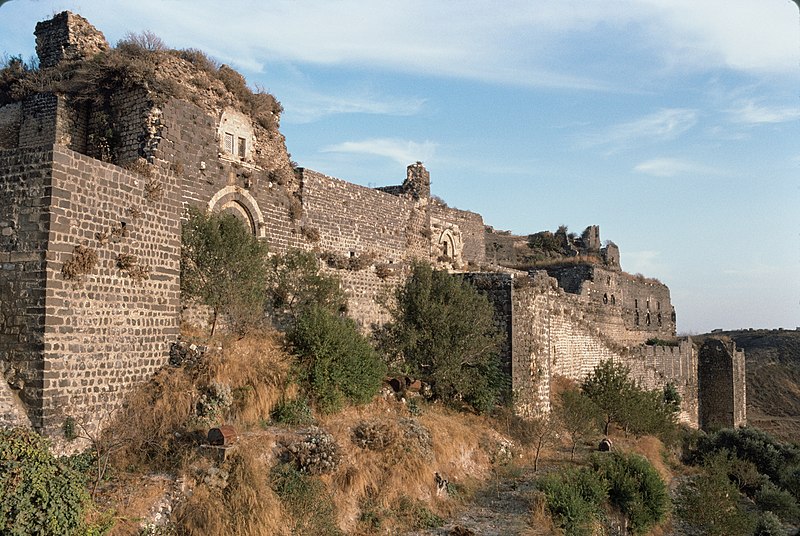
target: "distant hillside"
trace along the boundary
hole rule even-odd
[[[696,337],[699,342],[707,336],[726,336],[733,340],[739,348],[745,350],[747,373],[747,407],[749,424],[762,429],[784,439],[800,442],[800,331],[774,330],[744,330],[720,332]]]

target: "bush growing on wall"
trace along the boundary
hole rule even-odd
[[[353,321],[335,314],[323,308],[314,306],[308,309],[300,315],[295,326],[289,333],[289,340],[300,360],[299,379],[321,410],[328,413],[336,411],[346,402],[365,403],[376,395],[386,374],[386,366],[370,343],[361,335]]]
[[[188,221],[184,222],[182,230],[181,291],[185,296],[196,299],[201,303],[210,307],[213,313],[212,336],[216,327],[218,315],[223,314],[233,330],[241,334],[263,320],[266,295],[267,245],[261,242],[233,215],[225,214],[205,213],[190,207]]]
[[[502,337],[494,321],[494,311],[488,300],[467,283],[444,272],[434,270],[427,264],[415,264],[405,285],[399,288],[396,295],[396,304],[392,309],[392,322],[387,325],[383,343],[388,353],[401,359],[409,373],[430,383],[435,397],[448,402],[463,401],[482,412],[491,408],[499,399],[504,383],[500,369],[498,356]]]

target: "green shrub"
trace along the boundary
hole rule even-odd
[[[727,452],[709,456],[704,462],[702,473],[682,484],[678,489],[675,511],[679,518],[697,533],[712,536],[743,536],[753,534],[756,518],[741,507],[741,495],[737,487],[729,478],[728,473],[729,461]]]
[[[689,463],[697,463],[714,454],[724,449],[728,451],[736,457],[754,464],[759,472],[769,477],[772,482],[780,486],[785,487],[794,493],[796,499],[800,499],[800,489],[795,490],[792,482],[796,471],[800,470],[800,446],[781,442],[775,439],[767,433],[754,428],[740,428],[735,430],[731,429],[724,429],[699,439],[696,450],[689,458]]]
[[[445,272],[435,271],[427,264],[415,264],[407,281],[396,293],[396,304],[391,310],[392,322],[387,325],[384,334],[383,345],[388,354],[400,360],[411,375],[418,377],[430,384],[435,397],[448,403],[465,402],[480,412],[488,411],[499,401],[506,383],[500,370],[498,355],[503,339],[494,322],[494,311],[487,298],[466,282]]]
[[[528,244],[529,248],[549,252],[562,253],[562,247],[560,242],[551,231],[542,231],[528,236]]]
[[[397,508],[394,513],[396,517],[403,525],[416,529],[429,529],[438,527],[444,524],[444,520],[439,516],[434,513],[421,501],[417,500],[413,500],[403,495],[399,500]]]
[[[335,536],[341,534],[336,524],[336,513],[332,498],[326,490],[325,485],[317,478],[302,473],[289,464],[281,464],[272,468],[270,475],[271,486],[294,521],[292,533],[299,536],[306,535],[310,536],[325,535]]]
[[[307,400],[303,398],[285,401],[277,405],[273,410],[270,417],[277,423],[292,425],[305,425],[314,424],[315,420]]]
[[[630,377],[630,369],[625,365],[608,360],[600,363],[581,385],[583,393],[595,403],[600,414],[605,434],[609,434],[611,424],[616,424],[637,435],[651,434],[660,436],[664,441],[670,443],[677,439],[677,416],[679,409],[675,404],[672,394],[668,400],[664,392],[659,390],[649,391],[641,389]]]
[[[59,463],[50,453],[48,441],[34,432],[20,428],[0,430],[0,533],[11,536],[87,534],[92,528],[84,525],[84,510],[91,504],[82,477]]]
[[[757,505],[761,511],[765,512],[769,511],[776,515],[783,521],[795,524],[800,520],[800,507],[792,494],[785,490],[781,489],[767,481],[756,494],[755,499]]]
[[[299,375],[301,383],[307,390],[321,411],[328,413],[336,411],[346,402],[355,403],[366,403],[376,395],[386,374],[386,366],[369,342],[359,333],[355,324],[352,320],[338,316],[321,307],[311,307],[298,318],[295,328],[289,334],[289,340],[300,359]]]
[[[608,497],[608,484],[593,470],[585,468],[557,474],[553,473],[541,478],[537,483],[540,490],[544,493],[549,511],[555,523],[565,530],[566,534],[579,536],[595,534],[593,529],[602,510],[602,506]]]
[[[755,529],[754,536],[786,536],[790,533],[784,528],[778,516],[772,512],[768,511],[760,515]]]
[[[651,527],[664,519],[670,508],[669,495],[666,486],[653,466],[643,457],[633,454],[629,455],[616,453],[594,455],[591,460],[592,466],[601,478],[607,482],[609,489],[608,495],[611,504],[619,508],[629,520],[631,531],[635,534],[643,534]]]

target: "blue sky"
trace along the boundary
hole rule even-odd
[[[67,8],[88,18],[113,44],[129,31],[151,30],[173,48],[199,48],[242,71],[251,83],[271,91],[283,104],[282,130],[293,159],[303,166],[364,185],[378,186],[402,182],[407,164],[421,159],[431,172],[433,192],[453,206],[482,213],[486,224],[524,234],[565,225],[578,232],[588,225],[600,224],[602,237],[620,245],[623,269],[659,278],[670,286],[681,332],[704,332],[715,328],[800,327],[800,11],[791,0],[731,0],[391,1],[178,1],[174,0],[100,1],[14,0],[0,4],[0,51],[30,57],[34,52],[34,24]]]

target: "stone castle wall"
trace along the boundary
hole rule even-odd
[[[463,242],[462,260],[470,267],[476,269],[486,264],[486,249],[484,240],[485,230],[483,219],[479,214],[443,206],[436,203],[431,203],[431,217],[457,226],[460,231]]]
[[[707,339],[701,347],[699,353],[698,387],[701,393],[712,393],[716,396],[701,396],[699,407],[699,425],[705,429],[712,429],[716,427],[737,427],[746,425],[746,392],[744,352],[737,349],[733,341],[722,339]]]
[[[123,394],[133,385],[146,379],[166,363],[170,344],[178,336],[180,235],[178,179],[174,175],[156,172],[146,177],[56,146],[53,154],[52,189],[57,198],[50,206],[44,335],[43,430],[57,430],[67,415],[84,422],[95,422],[121,403]],[[79,281],[67,279],[61,268],[74,256],[78,244],[93,250],[97,253],[97,265]],[[149,193],[147,185],[160,184],[160,196]]]
[[[20,398],[29,409],[30,419],[35,426],[40,426],[42,418],[42,386],[45,313],[45,280],[49,225],[49,207],[54,194],[51,184],[53,149],[45,148],[0,151],[0,363],[6,384],[13,390],[13,397],[6,399]]]
[[[595,308],[579,297],[566,292],[558,286],[557,281],[541,271],[532,276],[501,274],[472,274],[468,278],[478,290],[486,294],[495,307],[500,324],[509,323],[511,327],[506,345],[510,355],[512,387],[521,413],[528,416],[550,411],[550,384],[555,375],[581,381],[602,361],[609,360],[623,363],[630,367],[632,376],[644,389],[659,389],[672,382],[682,396],[681,421],[697,426],[697,356],[691,341],[685,341],[674,347],[656,347],[650,346],[624,347],[608,336]]]
[[[234,214],[277,254],[297,248],[318,253],[323,269],[338,276],[349,301],[349,313],[366,330],[389,319],[382,303],[406,277],[409,264],[419,259],[453,271],[473,271],[463,275],[495,304],[498,325],[507,336],[502,359],[523,416],[549,410],[551,381],[556,374],[580,381],[603,359],[625,362],[641,385],[650,389],[674,382],[683,398],[681,419],[691,424],[716,421],[730,412],[732,424],[744,423],[744,359],[734,351],[723,359],[701,359],[709,368],[698,376],[698,359],[690,341],[671,348],[641,346],[647,339],[675,339],[675,319],[668,288],[659,282],[620,272],[616,245],[599,251],[599,228],[593,226],[571,244],[573,254],[613,255],[611,263],[559,265],[528,275],[512,268],[529,262],[526,238],[491,231],[477,213],[450,208],[430,197],[430,175],[421,162],[409,165],[403,185],[372,190],[304,168],[292,168],[274,111],[274,123],[254,120],[228,103],[199,98],[189,102],[127,87],[88,103],[46,92],[0,108],[0,361],[6,382],[0,390],[0,420],[30,423],[53,435],[67,416],[92,424],[120,404],[128,388],[148,377],[167,361],[169,345],[177,335],[181,308],[179,292],[180,226],[188,207]],[[62,13],[36,29],[42,65],[81,60],[107,47],[103,36],[80,17]],[[65,279],[64,268],[81,247],[97,253],[97,264],[78,280]],[[730,392],[722,406],[703,405],[703,392],[712,394],[722,385]],[[176,69],[177,83],[185,82],[187,66],[172,58],[164,69]],[[489,262],[495,273],[476,273]]]

